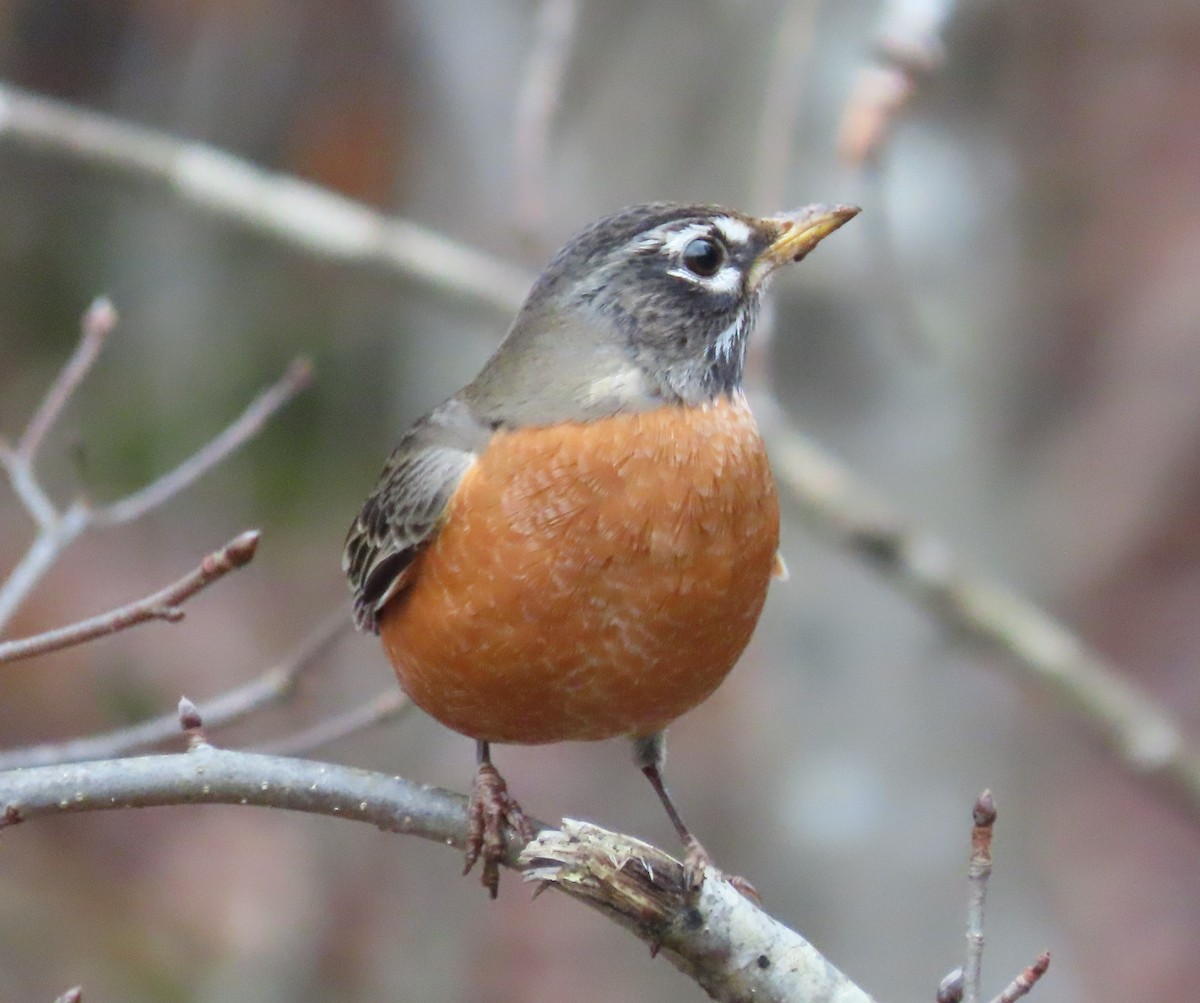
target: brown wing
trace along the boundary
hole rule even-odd
[[[342,566],[352,589],[355,621],[359,628],[377,632],[379,610],[407,586],[415,557],[434,538],[448,502],[463,475],[489,440],[490,431],[475,419],[467,405],[455,397],[419,421],[400,441],[388,460],[377,483],[349,531],[343,553]]]

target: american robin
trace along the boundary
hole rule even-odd
[[[712,694],[747,646],[778,563],[779,508],[767,456],[741,388],[746,347],[767,281],[780,265],[799,260],[859,209],[821,205],[762,219],[713,206],[656,203],[626,208],[585,228],[558,252],[537,280],[503,342],[473,382],[418,421],[400,440],[349,533],[343,557],[359,627],[377,633],[404,689],[428,714],[477,742],[478,769],[470,800],[466,871],[483,854],[483,882],[495,897],[506,824],[528,840],[532,829],[490,760],[491,743],[535,744],[626,736],[685,846],[689,880],[698,884],[708,857],[675,808],[662,779],[665,726]]]

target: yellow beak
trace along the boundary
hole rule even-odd
[[[779,233],[775,240],[763,251],[753,269],[752,282],[756,279],[760,281],[781,265],[802,260],[823,239],[862,211],[857,206],[814,204],[792,212],[769,218],[763,221],[765,225],[777,228]]]

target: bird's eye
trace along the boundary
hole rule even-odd
[[[682,263],[688,270],[701,277],[710,277],[716,274],[726,260],[726,253],[722,244],[711,238],[701,237],[693,240],[685,247],[682,257]]]

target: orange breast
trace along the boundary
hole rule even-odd
[[[402,685],[420,707],[453,729],[478,739],[528,744],[654,733],[710,695],[741,655],[760,616],[778,543],[779,514],[774,482],[752,416],[742,398],[693,408],[670,407],[570,426],[500,432],[464,477],[449,505],[440,535],[418,559],[411,586],[383,610],[380,635]]]

